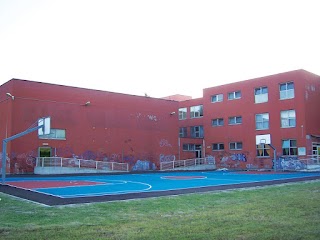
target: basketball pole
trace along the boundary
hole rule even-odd
[[[20,133],[5,139],[3,139],[2,156],[2,185],[5,185],[6,171],[6,159],[7,151],[6,153],[7,143],[10,141],[23,136],[32,132],[36,131],[41,128],[44,128],[44,125],[40,125],[33,128],[28,129],[23,132]]]

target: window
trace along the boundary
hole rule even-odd
[[[200,106],[194,106],[190,107],[190,117],[193,118],[198,118],[203,116],[203,105],[198,105]]]
[[[215,151],[224,150],[224,144],[222,143],[213,143],[212,146],[212,150]]]
[[[297,145],[296,140],[288,139],[290,140],[282,140],[282,149],[283,153],[282,154],[287,156],[296,155],[297,155]]]
[[[229,145],[229,149],[232,150],[241,150],[242,148],[242,142],[230,142]]]
[[[190,151],[201,150],[201,147],[203,146],[196,144],[183,144],[183,150],[186,151]]]
[[[216,118],[218,119],[213,119],[212,122],[212,126],[215,126],[213,127],[218,126],[223,126],[224,125],[224,121],[223,118]]]
[[[45,134],[38,137],[41,139],[52,139],[65,140],[66,138],[66,130],[62,129],[51,129],[50,132],[50,134]]]
[[[268,102],[268,88],[266,87],[258,87],[260,88],[255,88],[255,103],[259,103]]]
[[[241,116],[237,116],[235,117],[229,117],[228,121],[229,125],[234,125],[243,123],[242,122],[242,117]]]
[[[190,126],[190,131],[192,139],[193,138],[203,138],[204,134],[203,130],[203,126],[192,126],[191,128]]]
[[[187,115],[187,108],[179,108],[179,120],[183,120],[186,119]]]
[[[218,102],[222,102],[223,100],[223,94],[219,94],[211,96],[211,102],[213,103]]]
[[[269,113],[265,113],[261,114],[256,114],[256,130],[270,129],[269,128]]]
[[[292,82],[287,82],[289,83],[280,84],[280,97],[281,101],[283,99],[289,99],[294,98],[294,83]]]
[[[295,127],[296,125],[296,117],[295,110],[287,110],[285,111],[281,111],[281,127],[284,128],[288,128]]]
[[[232,92],[228,93],[228,100],[239,99],[241,98],[241,91],[234,91],[236,92]]]
[[[179,130],[179,137],[184,138],[182,137],[187,137],[187,127],[180,127]]]
[[[270,155],[270,146],[271,145],[262,143],[257,145],[256,146],[256,151],[257,157],[269,157]]]

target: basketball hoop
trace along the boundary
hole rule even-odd
[[[266,143],[266,139],[260,139],[259,148],[262,149],[263,149]]]

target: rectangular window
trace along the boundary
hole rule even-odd
[[[281,101],[283,99],[290,99],[294,98],[294,84],[293,82],[290,82],[286,83],[280,84],[279,88],[280,92],[280,97]]]
[[[213,103],[218,102],[222,102],[223,100],[223,94],[219,94],[211,96],[211,102]]]
[[[228,100],[240,99],[241,97],[241,91],[234,91],[236,92],[232,92],[228,93]]]
[[[203,116],[203,105],[198,105],[200,106],[194,106],[190,107],[190,117],[193,118],[198,118]]]
[[[262,143],[257,145],[256,146],[256,151],[257,157],[269,157],[270,155],[270,146],[271,145]]]
[[[202,146],[197,144],[183,144],[183,151],[190,151],[201,150]]]
[[[242,150],[242,142],[230,142],[229,145],[229,149],[232,150]]]
[[[290,139],[288,140],[282,140],[282,152],[283,150],[282,154],[286,156],[298,155],[297,154],[297,144],[296,140]]]
[[[212,126],[216,127],[217,126],[223,126],[224,125],[224,121],[223,118],[216,118],[218,119],[213,119],[212,122]]]
[[[186,119],[187,115],[187,108],[179,108],[179,120],[183,120]]]
[[[268,88],[266,87],[258,87],[260,88],[255,88],[255,103],[261,103],[268,102]]]
[[[229,117],[228,122],[229,125],[234,125],[243,123],[242,122],[242,117],[241,116],[237,116],[235,117]]]
[[[202,138],[204,137],[203,126],[193,126],[191,127],[190,128],[190,133],[192,138]]]
[[[212,146],[212,150],[215,151],[224,150],[224,144],[222,143],[213,143]]]
[[[50,129],[50,134],[45,134],[38,137],[41,139],[48,139],[65,140],[66,138],[66,130],[64,129]]]
[[[281,127],[284,128],[288,128],[295,127],[296,125],[296,115],[295,110],[287,110],[285,111],[281,111]]]
[[[187,137],[187,127],[180,127],[179,130],[179,137],[183,138],[186,137]]]
[[[261,114],[256,114],[256,130],[270,129],[269,128],[269,113],[265,113]]]

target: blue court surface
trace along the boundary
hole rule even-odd
[[[211,187],[217,187],[226,186],[230,189],[228,186],[235,186],[235,188],[244,187],[268,185],[272,182],[273,184],[308,180],[316,179],[320,179],[320,172],[310,173],[291,173],[285,172],[281,173],[265,172],[222,172],[214,171],[200,172],[196,172],[170,172],[152,173],[130,174],[104,175],[76,176],[56,176],[52,177],[48,176],[42,177],[12,177],[8,178],[6,184],[11,187],[58,198],[62,199],[110,196],[128,195],[139,197],[139,194],[148,193],[159,193],[163,192],[170,193],[164,195],[173,195],[183,193],[183,190],[190,190],[186,192],[204,192],[198,189],[206,189],[206,191],[215,190]],[[149,196],[155,196],[154,194]]]

